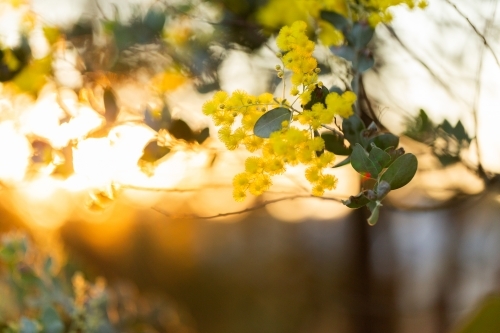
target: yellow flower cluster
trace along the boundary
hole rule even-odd
[[[259,195],[268,190],[272,184],[271,176],[283,173],[288,165],[292,166],[302,164],[307,166],[305,177],[313,186],[313,194],[318,196],[323,195],[324,191],[334,189],[338,181],[333,175],[323,174],[323,169],[332,165],[336,155],[324,150],[325,144],[321,137],[312,134],[323,124],[330,124],[335,116],[348,117],[352,114],[352,106],[356,99],[356,94],[347,91],[341,95],[327,92],[326,96],[322,96],[324,89],[321,82],[317,82],[318,78],[317,60],[312,56],[315,44],[306,36],[306,22],[298,21],[289,26],[284,26],[277,37],[276,43],[282,52],[281,57],[284,67],[292,72],[292,83],[291,94],[297,96],[305,107],[299,112],[284,100],[275,99],[269,92],[256,97],[238,89],[230,95],[220,90],[202,107],[203,113],[213,118],[215,125],[220,126],[218,133],[220,139],[230,151],[242,145],[251,152],[259,151],[260,155],[249,157],[245,163],[245,170],[233,179],[233,196],[238,201],[244,200],[248,192],[254,195]],[[255,124],[262,115],[277,107],[288,108],[294,115],[292,119],[283,121],[280,130],[271,133],[268,139],[257,137],[253,132]],[[306,126],[297,127],[292,125],[295,120]],[[281,66],[277,66],[280,78],[284,74]],[[311,100],[318,101],[311,106]]]
[[[323,174],[322,170],[327,167],[331,166],[335,159],[335,155],[329,152],[324,152],[319,158],[316,152],[324,149],[324,141],[319,137],[311,138],[309,130],[301,130],[294,127],[289,127],[271,134],[270,138],[266,140],[262,148],[262,156],[258,157],[254,156],[247,158],[245,165],[245,171],[235,176],[233,183],[233,196],[238,201],[245,199],[247,190],[254,195],[259,195],[268,190],[272,184],[271,177],[282,173],[286,170],[286,165],[296,165],[301,163],[309,166],[306,171],[306,178],[313,186],[313,194],[319,196],[323,195],[325,190],[330,190],[336,187],[337,179],[333,175]]]
[[[253,134],[253,129],[256,122],[270,107],[279,105],[274,99],[272,94],[268,93],[261,94],[260,96],[253,96],[241,90],[236,90],[230,97],[226,92],[222,91],[217,92],[212,99],[204,103],[202,110],[204,114],[211,116],[216,126],[221,126],[218,132],[219,137],[229,150],[234,150],[241,144],[245,145],[246,149],[253,152],[260,148],[264,140],[258,137]],[[237,117],[241,117],[241,126],[233,129],[235,121]]]
[[[295,117],[302,125],[309,125],[314,129],[318,129],[323,124],[331,124],[335,116],[339,116],[343,118],[348,118],[353,114],[353,110],[352,106],[356,100],[356,96],[352,91],[347,91],[340,95],[335,92],[329,93],[325,99],[326,106],[322,103],[315,103],[310,110],[305,110],[299,115]],[[307,94],[308,96],[302,101],[306,100],[311,95]],[[308,93],[313,89],[308,89]]]
[[[346,0],[271,0],[257,12],[257,20],[264,26],[276,30],[285,25],[290,25],[294,22],[299,20],[307,22],[310,17],[317,19],[319,19],[321,10],[334,11],[348,17],[348,10],[346,4]]]
[[[427,0],[363,0],[362,4],[364,8],[374,8],[371,10],[367,10],[365,13],[361,12],[357,15],[362,19],[367,19],[371,27],[375,27],[378,23],[388,23],[392,21],[392,15],[389,8],[399,5],[405,4],[411,9],[418,7],[422,9],[426,8],[428,4]]]
[[[296,21],[290,26],[284,26],[280,31],[275,42],[279,48],[284,54],[282,58],[283,64],[285,68],[290,70],[293,72],[291,80],[294,87],[291,89],[296,89],[300,85],[307,86],[316,82],[318,78],[316,70],[317,66],[317,60],[312,56],[315,46],[314,42],[310,41],[306,34],[307,24],[303,21]]]
[[[270,0],[267,4],[260,9],[257,14],[257,21],[265,27],[275,30],[282,26],[291,24],[296,21],[300,20],[309,22],[312,17],[316,23],[318,38],[325,46],[338,46],[342,44],[344,40],[343,34],[326,21],[322,20],[320,16],[321,11],[332,11],[338,13],[355,21],[367,20],[373,28],[380,22],[388,23],[393,19],[389,9],[398,5],[404,4],[411,8],[417,7],[424,8],[428,5],[427,0]]]

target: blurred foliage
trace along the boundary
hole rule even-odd
[[[415,118],[408,118],[406,128],[404,134],[409,137],[417,141],[424,143],[432,148],[432,152],[439,160],[442,166],[447,166],[461,161],[461,152],[468,149],[473,139],[469,135],[466,131],[461,121],[458,121],[455,126],[451,125],[446,118],[441,124],[435,125],[425,111],[421,109]]]
[[[43,253],[25,235],[18,233],[10,233],[2,236],[0,252],[0,293],[2,297],[0,303],[0,331],[6,333],[41,333],[86,332],[90,333],[137,332],[166,332],[191,331],[187,326],[179,321],[179,312],[170,304],[157,297],[146,297],[141,295],[132,287],[123,283],[108,287],[100,277],[93,284],[85,279],[82,273],[77,271],[70,265],[58,268],[52,257]]]
[[[478,306],[464,321],[459,327],[452,332],[459,333],[491,333],[498,332],[500,328],[500,297],[497,295],[491,295],[482,301]]]

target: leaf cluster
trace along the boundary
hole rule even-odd
[[[454,126],[446,119],[440,124],[436,124],[431,120],[422,108],[414,118],[407,118],[405,135],[419,142],[421,142],[431,147],[433,153],[438,159],[442,166],[448,166],[461,161],[461,152],[468,149],[473,139],[466,131],[460,119]]]
[[[67,264],[60,269],[52,257],[44,253],[23,233],[9,233],[2,236],[0,250],[0,293],[2,297],[0,304],[0,333],[105,333],[162,332],[181,331],[189,329],[178,318],[178,310],[170,304],[158,298],[146,297],[137,293],[132,286],[122,284],[107,286],[99,277],[94,284],[84,279],[82,273],[78,272],[73,264]],[[131,311],[128,305],[132,302],[138,305],[136,310]],[[113,319],[109,317],[108,313],[114,313]],[[163,320],[159,322],[160,315]]]

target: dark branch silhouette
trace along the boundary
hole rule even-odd
[[[195,214],[177,215],[172,215],[164,211],[157,207],[152,207],[152,209],[172,219],[205,219],[203,220],[214,219],[220,217],[224,217],[228,216],[237,215],[261,209],[269,205],[283,201],[292,200],[303,198],[307,198],[324,200],[337,202],[342,204],[342,200],[338,198],[328,197],[318,197],[311,195],[295,195],[291,196],[283,197],[280,198],[269,200],[264,201],[254,206],[241,210],[230,212],[215,214],[216,215],[200,216]]]
[[[459,15],[467,21],[467,22],[474,31],[481,39],[482,40],[485,47],[489,49],[497,64],[500,68],[500,62],[493,49],[486,39],[484,34],[481,33],[477,28],[470,20],[454,3],[449,0],[445,0],[445,2],[452,6]],[[496,11],[496,1],[495,3],[495,13]],[[494,12],[493,17],[494,19],[495,14]],[[487,26],[489,25],[488,23]]]

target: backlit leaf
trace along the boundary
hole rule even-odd
[[[404,186],[409,183],[416,173],[418,165],[417,159],[414,154],[409,153],[401,156],[395,160],[381,176],[380,180],[388,182],[393,190],[400,188]]]

